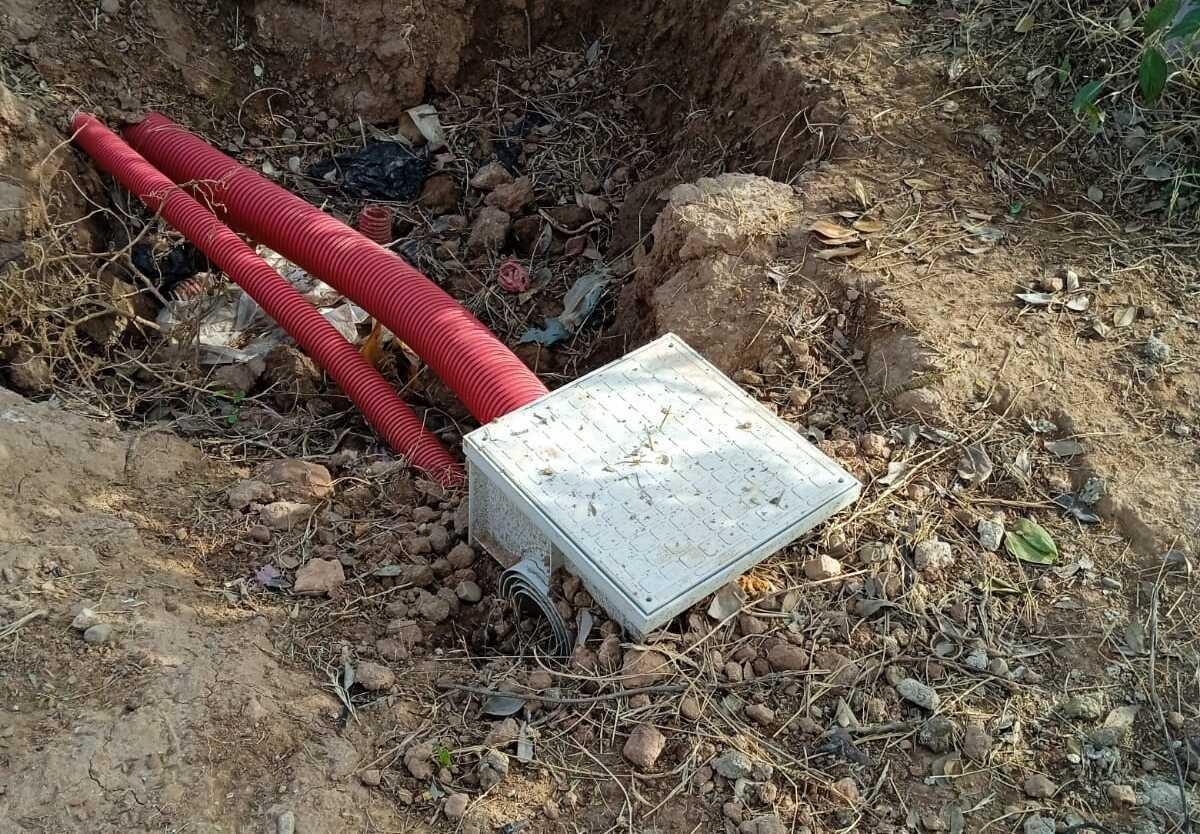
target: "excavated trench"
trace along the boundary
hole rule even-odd
[[[408,109],[432,104],[444,122],[450,146],[424,154],[423,189],[393,194],[395,249],[469,308],[553,387],[671,329],[677,331],[728,372],[761,373],[768,352],[789,356],[776,337],[797,311],[782,312],[784,279],[764,277],[777,259],[776,275],[800,269],[799,241],[787,241],[803,208],[787,186],[749,180],[671,194],[676,186],[722,170],[747,171],[784,183],[832,149],[840,121],[826,85],[808,82],[771,44],[770,26],[734,2],[627,4],[601,9],[587,3],[338,4],[269,0],[205,8],[152,0],[99,11],[93,30],[101,70],[83,102],[68,94],[48,108],[59,120],[81,104],[118,123],[139,119],[160,101],[176,98],[166,113],[205,135],[241,162],[351,223],[369,199],[315,178],[314,167],[371,139],[400,135],[422,143]],[[37,157],[59,138],[36,99],[23,105],[17,83],[10,116],[34,141],[5,160],[24,186],[26,220],[5,230],[4,243],[14,264],[25,232],[64,227],[70,237],[55,241],[74,270],[62,288],[82,323],[41,322],[26,308],[0,309],[26,335],[2,345],[9,384],[27,394],[44,395],[63,377],[100,393],[116,417],[138,420],[169,418],[191,434],[227,434],[221,422],[269,427],[280,422],[269,413],[306,409],[318,424],[341,405],[302,357],[281,348],[256,367],[196,367],[185,350],[160,350],[153,325],[161,300],[140,291],[135,246],[149,238],[158,271],[177,239],[119,219],[139,211],[117,190],[98,180],[87,159],[62,154],[59,171],[32,175]],[[384,363],[432,430],[452,445],[470,424],[469,415],[432,374],[414,373],[409,355],[394,349]],[[71,72],[49,56],[57,27],[72,27],[53,10],[29,3],[9,56],[18,73],[63,82]],[[202,375],[217,400],[202,418],[146,394],[155,371],[125,372],[114,354],[152,354],[151,367],[184,366],[172,381],[185,384],[187,371]],[[580,277],[603,268],[606,290],[571,340],[547,346],[521,338],[561,310],[567,292]],[[514,297],[495,291],[498,266],[508,258],[527,266],[536,291]],[[503,197],[476,178],[498,162],[505,166]],[[654,223],[672,198],[679,221],[656,230]],[[496,205],[508,209],[505,229],[486,228]],[[696,229],[714,238],[696,249],[686,239]],[[703,205],[730,201],[734,215]],[[512,178],[531,193],[513,196]],[[84,186],[62,189],[66,177]],[[107,37],[117,51],[102,52]]]

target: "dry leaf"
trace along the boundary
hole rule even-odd
[[[1034,28],[1035,22],[1033,16],[1028,14],[1021,17],[1017,22],[1014,28],[1015,32],[1023,34],[1030,32]]]
[[[1132,325],[1136,319],[1137,311],[1137,306],[1124,306],[1116,309],[1113,314],[1113,323],[1115,327],[1122,328]]]
[[[941,185],[919,178],[913,177],[903,179],[903,182],[910,187],[918,191],[932,191],[941,189]]]
[[[867,233],[876,233],[883,230],[884,224],[877,220],[866,218],[860,218],[853,223],[853,228],[860,232]]]
[[[823,237],[831,240],[835,242],[848,242],[848,240],[858,240],[858,235],[852,230],[833,222],[822,220],[816,220],[808,229]]]
[[[1089,308],[1091,299],[1087,294],[1079,294],[1069,298],[1066,303],[1067,308],[1076,312],[1081,312],[1085,311]]]
[[[816,252],[814,256],[819,259],[825,260],[829,260],[841,258],[851,258],[865,251],[865,247],[841,246]]]
[[[864,185],[859,179],[855,178],[852,182],[852,189],[856,197],[864,209],[869,207],[871,201]]]

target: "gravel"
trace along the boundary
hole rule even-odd
[[[914,560],[916,568],[921,572],[938,571],[953,565],[955,561],[953,551],[949,543],[940,541],[936,538],[932,538],[919,543],[914,549]]]
[[[113,630],[111,625],[104,623],[100,623],[87,628],[83,633],[83,638],[87,643],[97,645],[107,643],[112,639],[113,634]]]
[[[987,519],[979,519],[977,526],[977,536],[982,547],[986,550],[992,552],[998,551],[1001,545],[1005,531],[1004,525],[998,521]]]
[[[621,752],[626,760],[643,770],[648,770],[652,768],[663,751],[666,741],[665,737],[654,725],[644,723],[637,726],[629,736]]]
[[[747,755],[737,750],[730,750],[713,760],[712,767],[715,772],[724,777],[731,780],[749,777],[753,770],[753,764]]]
[[[913,678],[905,678],[896,685],[897,693],[905,700],[931,712],[936,710],[940,704],[940,697],[933,688]]]

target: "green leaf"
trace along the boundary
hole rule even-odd
[[[1186,39],[1196,34],[1200,29],[1200,8],[1193,8],[1169,31],[1166,37],[1167,40],[1180,39]]]
[[[1086,111],[1098,98],[1104,83],[1104,79],[1098,79],[1090,82],[1079,89],[1076,94],[1073,101],[1072,106],[1073,111],[1078,114],[1082,111]]]
[[[1058,80],[1060,84],[1065,84],[1070,78],[1072,67],[1070,57],[1065,54],[1058,69]]]
[[[1047,531],[1035,522],[1022,518],[1015,522],[1013,528],[1005,536],[1006,547],[1011,556],[1019,560],[1040,565],[1052,565],[1057,562],[1059,554],[1055,543]]]
[[[1139,73],[1139,84],[1143,98],[1149,103],[1156,102],[1165,87],[1168,71],[1165,57],[1157,47],[1149,47],[1143,53]]]
[[[1174,18],[1179,8],[1179,0],[1161,0],[1148,11],[1143,22],[1143,31],[1147,37],[1153,34],[1171,22]]]

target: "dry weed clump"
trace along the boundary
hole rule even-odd
[[[1091,202],[1134,219],[1129,225],[1164,225],[1193,232],[1200,222],[1200,10],[1177,0],[1128,3],[1111,0],[1086,0],[1080,4],[1055,0],[1034,6],[1008,0],[996,3],[941,3],[934,24],[947,51],[947,74],[953,85],[977,88],[991,105],[1033,133],[1050,132],[1052,141],[1037,141],[1035,154],[1018,165],[1027,171],[1026,184],[1049,187],[1054,173],[1046,162],[1059,152],[1072,162]]]

